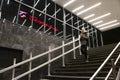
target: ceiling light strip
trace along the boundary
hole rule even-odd
[[[75,12],[85,7],[84,6],[83,4],[82,6],[78,7],[71,11],[74,12]]]
[[[112,27],[113,29],[113,26],[119,25],[120,23],[116,23],[108,26],[106,26],[98,29],[103,30],[104,30]]]
[[[99,28],[106,25],[111,24],[117,22],[117,20],[112,20],[114,21],[110,21],[101,25],[95,26],[98,28]]]
[[[92,17],[96,15],[95,14],[91,14],[91,15],[85,17],[82,19],[87,19]]]
[[[69,5],[75,1],[76,0],[72,0],[63,5],[63,7],[65,7]]]
[[[77,15],[79,15],[88,11],[96,7],[101,5],[103,3],[100,2],[84,10],[77,13]]]
[[[88,21],[89,22],[93,22],[94,21],[105,17],[111,15],[111,13],[106,13],[108,14],[105,14],[96,18],[93,19]]]
[[[93,25],[97,25],[103,22],[104,21],[100,21],[93,23]]]

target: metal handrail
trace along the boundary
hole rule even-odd
[[[97,75],[102,69],[104,66],[108,61],[114,53],[119,46],[120,46],[120,41],[112,51],[110,54],[105,60],[102,64],[92,76],[89,80],[94,80]]]
[[[109,80],[108,79],[111,74],[113,70],[112,68],[111,68],[105,79],[105,80]],[[120,58],[120,53],[114,63],[115,67],[116,66]]]
[[[69,45],[73,43],[75,43],[75,42],[80,40],[80,35],[78,38],[74,40],[74,36],[73,39],[73,41],[71,41],[65,44],[52,49],[43,53],[28,59],[21,62],[17,63],[14,65],[8,67],[1,70],[0,69],[0,74],[13,69],[24,64],[32,61],[45,55],[49,54],[49,53],[59,49],[65,46]],[[62,57],[67,54],[80,47],[80,45],[77,46],[72,49],[65,52],[65,53],[58,56],[40,65],[22,74],[12,79],[12,80],[16,80],[21,78],[24,77],[24,76],[29,74],[41,68],[41,67],[45,67],[44,66],[49,64],[54,61]]]

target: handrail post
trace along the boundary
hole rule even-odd
[[[80,55],[82,55],[81,50],[81,45],[80,38],[80,34],[79,36],[79,49]]]
[[[48,76],[52,75],[51,74],[50,71],[51,73],[51,64],[49,62],[48,67]],[[51,53],[49,53],[48,56],[48,61],[52,60],[51,59]],[[49,52],[51,50],[51,46],[49,46]]]
[[[74,47],[75,49],[75,37],[73,37],[73,50],[74,48],[73,53],[73,58],[76,59],[76,53]]]
[[[15,67],[12,71],[12,79],[14,80],[15,74]],[[13,63],[14,66],[16,63],[16,58],[14,58]]]
[[[32,61],[30,61],[29,64],[29,70],[33,69],[32,68]],[[28,78],[28,80],[31,80],[31,73],[29,73]],[[32,53],[30,53],[30,60],[32,57]]]
[[[111,59],[112,66],[113,72],[112,70],[114,80],[116,79],[116,72],[114,63],[114,59]]]
[[[65,56],[62,56],[62,66],[65,67]],[[63,45],[62,50],[62,54],[66,53],[65,52],[64,44],[65,44],[63,40],[62,42],[62,47]]]

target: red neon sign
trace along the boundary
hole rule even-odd
[[[38,24],[44,25],[52,30],[56,31],[60,31],[58,29],[48,24],[47,24],[40,20],[35,16],[34,15],[33,21]],[[29,19],[30,20],[32,20],[33,15],[32,17],[30,14]]]

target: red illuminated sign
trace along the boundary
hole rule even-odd
[[[52,30],[56,31],[60,31],[58,29],[48,24],[47,24],[40,20],[35,16],[34,15],[33,21],[38,24],[44,25]],[[30,20],[32,20],[32,16],[30,14],[29,19]]]
[[[32,20],[32,17],[33,17],[33,21],[38,24],[43,25],[44,25],[52,30],[56,31],[60,31],[59,30],[51,25],[47,24],[40,20],[35,16],[33,16],[30,15],[29,18],[29,20]],[[26,18],[27,12],[23,11],[20,11],[19,14],[21,18]]]

